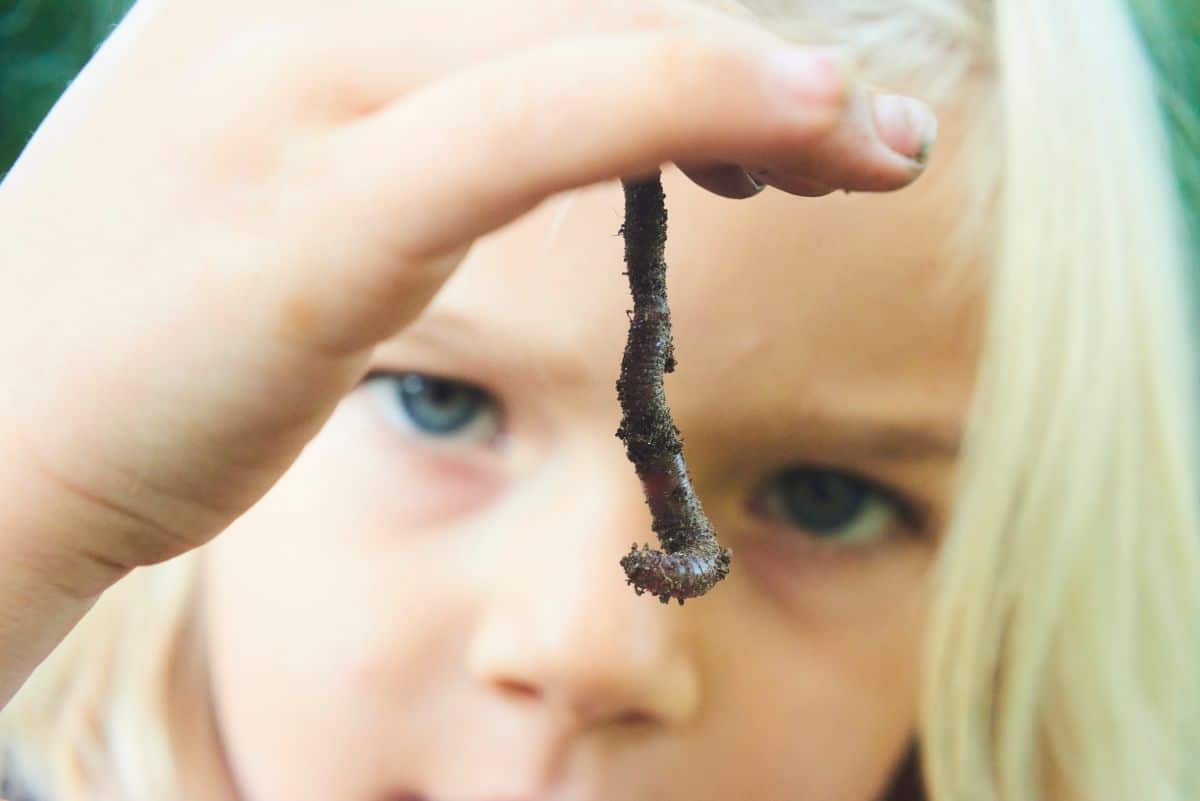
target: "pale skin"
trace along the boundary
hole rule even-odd
[[[974,365],[975,299],[947,292],[935,259],[955,202],[945,178],[916,179],[923,126],[872,116],[868,91],[843,77],[821,89],[822,64],[801,50],[803,89],[766,55],[786,46],[741,21],[681,4],[509,4],[494,24],[466,26],[442,5],[359,2],[332,19],[324,4],[180,2],[147,5],[82,79],[0,190],[5,295],[3,357],[26,381],[6,382],[0,618],[4,698],[105,589],[135,566],[163,561],[224,533],[205,554],[203,598],[219,724],[209,755],[187,762],[215,798],[476,801],[523,799],[798,797],[871,801],[910,741],[915,724],[916,659],[927,569],[943,522]],[[650,536],[640,489],[616,439],[615,379],[628,301],[620,261],[618,178],[668,162],[686,165],[666,173],[678,372],[666,384],[699,492],[736,565],[723,586],[682,610],[632,595],[616,562],[632,541]],[[867,544],[822,541],[782,521],[762,485],[797,465],[853,473],[917,509],[914,523],[877,497]],[[372,370],[426,373],[478,385],[498,401],[496,440],[417,436]],[[732,163],[765,170],[775,188],[741,202],[752,190]],[[255,29],[246,17],[259,15],[289,24]],[[417,31],[401,49],[387,31]],[[565,207],[558,193],[590,184]]]
[[[620,415],[611,389],[623,342],[628,289],[620,272],[620,188],[609,183],[551,203],[477,246],[425,316],[375,352],[373,370],[437,374],[484,387],[504,408],[499,442],[482,411],[461,431],[439,437],[420,430],[395,397],[396,379],[376,379],[351,393],[281,483],[215,543],[205,560],[205,612],[220,731],[245,798],[468,799],[502,798],[631,799],[813,799],[875,801],[914,731],[919,636],[930,564],[949,503],[957,438],[974,368],[975,305],[948,286],[932,259],[931,236],[944,230],[946,188],[934,174],[901,194],[804,199],[772,191],[741,204],[712,197],[670,171],[672,289],[680,367],[667,383],[699,492],[737,561],[727,582],[682,609],[632,594],[616,562],[631,542],[651,536],[642,491],[613,433]],[[924,510],[915,530],[892,515],[857,544],[851,526],[827,540],[754,509],[762,481],[798,463],[850,471],[889,487]]]

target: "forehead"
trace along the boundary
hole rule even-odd
[[[950,274],[941,250],[954,225],[954,209],[963,207],[954,186],[932,170],[906,190],[888,194],[838,193],[821,198],[800,198],[771,189],[750,200],[730,201],[699,190],[674,169],[664,172],[668,211],[668,284],[680,370],[667,380],[673,406],[680,412],[718,397],[767,411],[786,403],[794,414],[835,404],[860,416],[885,417],[895,408],[922,405],[924,417],[960,416],[974,374],[980,306],[979,275]],[[624,345],[630,296],[623,265],[623,198],[618,182],[610,182],[549,200],[524,218],[479,242],[416,330],[470,321],[483,351],[500,340],[526,353],[529,375],[556,376],[572,387],[602,388],[607,400]]]

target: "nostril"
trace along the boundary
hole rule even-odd
[[[495,680],[496,687],[504,694],[520,698],[534,700],[539,699],[542,695],[541,690],[533,684],[513,679],[502,679]]]

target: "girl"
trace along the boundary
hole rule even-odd
[[[1188,43],[1171,6],[1100,0],[852,0],[705,9],[664,0],[478,3],[145,0],[139,3],[51,114],[0,190],[5,363],[0,561],[0,682],[11,761],[9,787],[22,798],[414,801],[931,798],[940,801],[1181,801],[1196,795],[1200,612],[1193,367],[1186,317],[1188,151],[1171,143],[1195,121],[1174,46]],[[617,442],[614,387],[629,300],[620,265],[621,177],[664,164],[671,223],[668,253],[678,368],[666,384],[700,496],[735,561],[729,579],[681,609],[633,595],[616,562],[650,527],[640,487]]]

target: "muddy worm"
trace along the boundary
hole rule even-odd
[[[729,573],[731,551],[721,546],[693,488],[684,458],[682,444],[668,407],[663,386],[663,375],[676,367],[667,298],[665,253],[667,217],[660,171],[648,178],[622,181],[625,198],[625,217],[621,231],[625,244],[625,261],[634,307],[630,313],[628,337],[616,386],[622,419],[616,434],[625,444],[626,453],[640,479],[652,517],[652,528],[660,541],[661,551],[634,543],[620,563],[638,595],[650,591],[665,604],[674,596],[682,606],[684,599],[702,596]]]

